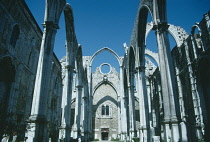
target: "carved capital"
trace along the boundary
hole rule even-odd
[[[55,30],[59,29],[59,28],[58,24],[56,24],[52,21],[45,21],[42,25],[44,29],[51,30]]]
[[[136,71],[139,72],[145,71],[146,67],[144,66],[138,66],[140,67],[136,67]]]
[[[126,100],[129,98],[127,96],[123,96],[123,99]]]
[[[67,65],[64,67],[68,70],[73,70],[74,68],[75,67],[71,65]]]
[[[128,88],[133,89],[136,87],[133,85],[129,85]]]
[[[87,98],[87,96],[83,96],[82,99],[86,100]]]
[[[210,20],[209,15],[207,12],[205,15],[204,13],[205,20],[208,21]]]
[[[162,33],[168,30],[169,26],[167,22],[160,22],[156,25],[154,25],[154,29],[156,30],[156,33]]]
[[[76,86],[78,90],[80,90],[84,87],[82,85],[78,85]]]

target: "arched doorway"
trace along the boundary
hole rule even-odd
[[[93,121],[94,139],[105,140],[107,140],[116,139],[118,134],[118,120],[119,122],[118,114],[118,110],[117,93],[113,87],[108,83],[109,84],[102,83],[96,90],[94,93],[93,100]]]
[[[2,136],[4,132],[5,133],[9,133],[9,124],[7,124],[6,119],[7,118],[8,118],[7,110],[9,105],[8,106],[10,94],[12,82],[14,82],[15,78],[15,68],[13,64],[12,63],[11,58],[7,57],[6,57],[0,60],[0,124],[1,128],[0,131],[0,136]]]

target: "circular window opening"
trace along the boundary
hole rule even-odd
[[[102,64],[100,69],[101,71],[101,73],[108,74],[110,72],[111,68],[109,64]]]

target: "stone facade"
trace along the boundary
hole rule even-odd
[[[34,86],[38,60],[40,49],[42,34],[42,32],[39,27],[24,1],[11,1],[0,1],[0,12],[1,16],[0,33],[1,34],[0,41],[0,77],[0,96],[1,106],[0,119],[1,127],[0,134],[1,138],[4,133],[12,134],[13,132],[17,132],[18,137],[17,140],[23,140],[25,137],[25,132],[27,125],[26,121],[29,119],[32,102]],[[49,127],[51,128],[50,134],[53,138],[57,136],[51,134],[58,130],[58,126],[60,126],[60,110],[62,89],[61,66],[56,56],[53,54],[52,62],[52,66],[50,81],[51,86],[48,91],[49,93],[47,114],[49,123]]]
[[[150,0],[142,0],[140,4],[129,46],[124,45],[125,53],[124,57],[119,57],[112,49],[105,47],[99,50],[91,56],[82,56],[82,46],[78,44],[74,29],[74,20],[71,6],[63,0],[47,1],[43,33],[40,29],[29,9],[24,1],[7,0],[7,1],[0,0],[0,124],[1,128],[0,133],[0,139],[2,139],[3,134],[11,136],[15,131],[17,134],[17,140],[30,142],[35,141],[45,142],[48,141],[63,141],[67,142],[72,141],[82,141],[86,142],[95,139],[102,140],[141,141],[152,141],[156,142],[160,141],[173,142],[184,141],[210,141],[209,133],[210,129],[210,98],[209,94],[210,90],[210,80],[209,76],[210,68],[210,12],[206,13],[201,21],[192,26],[192,31],[189,35],[183,28],[167,23],[165,1],[156,1],[156,5]],[[66,24],[66,56],[59,61],[53,52],[54,38],[59,27],[59,16],[63,10]],[[120,71],[118,72],[108,63],[103,63],[92,72],[92,63],[96,56],[103,51],[108,51],[116,58],[119,64]],[[158,54],[146,49],[145,39],[151,30],[155,30],[158,44]],[[168,34],[172,34],[177,44],[170,52]],[[153,18],[153,22],[147,23],[146,14],[150,11]],[[101,70],[104,65],[110,67],[110,71],[105,73]]]
[[[118,122],[119,118],[118,113],[118,109],[119,105],[118,102],[119,86],[115,84],[119,84],[119,75],[113,67],[110,67],[110,72],[106,74],[102,73],[101,70],[100,65],[92,75],[93,87],[92,85],[93,91],[93,117],[94,115],[93,122],[93,129],[94,137],[95,139],[104,140],[108,139],[106,140],[116,139],[118,134]]]

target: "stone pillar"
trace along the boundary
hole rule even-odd
[[[154,88],[154,78],[150,78],[149,87],[148,92],[149,90],[150,96],[151,105],[151,109],[150,112],[151,110],[150,114],[151,113],[150,117],[151,115],[150,122],[150,139],[151,139],[156,135],[158,134],[155,132],[155,129],[157,129],[157,122],[156,109],[155,111],[157,105],[156,105],[158,93],[157,95],[155,91],[154,93],[155,86]]]
[[[204,14],[204,17],[206,22],[206,26],[209,32],[210,30],[210,12],[206,12],[208,13]]]
[[[8,104],[9,105],[8,109],[8,113],[14,114],[16,112],[16,108],[15,106],[17,103],[17,99],[19,91],[19,87],[21,79],[22,73],[23,65],[21,62],[18,66],[16,73],[15,82],[12,83],[11,87],[10,96]],[[12,118],[9,119],[15,119],[13,115]]]
[[[70,66],[69,63],[69,62],[67,58],[65,69],[65,75],[63,91],[62,100],[62,110],[61,125],[59,129],[59,139],[65,141],[65,142],[69,142],[70,141],[71,133],[71,108],[72,90],[72,84],[73,78],[74,66]],[[67,53],[67,57],[68,59],[68,54]]]
[[[14,63],[18,65],[17,68],[15,75],[15,83],[14,81],[11,85],[10,93],[10,97],[8,103],[8,107],[7,114],[8,112],[10,117],[9,120],[14,121],[16,120],[14,119],[16,119],[14,114],[16,113],[16,108],[17,100],[20,88],[19,87],[21,81],[23,70],[24,56],[26,52],[26,50],[22,50],[21,53],[20,58],[20,62],[14,61],[13,66],[14,64]],[[22,35],[23,34],[20,34],[20,38],[23,38]]]
[[[81,99],[83,90],[83,86],[79,85],[78,84],[77,89],[78,93],[77,93],[75,105],[75,115],[73,129],[73,138],[75,139],[79,138],[77,137],[80,136],[80,128],[81,112]]]
[[[161,86],[162,88],[161,84],[161,80],[158,78],[157,77],[155,81],[157,82],[158,95],[159,99],[159,108],[158,113],[160,113],[159,118],[160,121],[158,122],[160,125],[161,126],[159,132],[161,136],[162,141],[164,138],[165,140],[164,127],[164,123],[162,123],[160,122],[164,120],[164,112],[163,108],[164,110],[163,106],[163,102],[162,93]]]
[[[167,29],[168,27],[167,23],[158,23],[156,31],[156,33],[158,48],[159,57],[160,71],[162,89],[164,108],[164,122],[163,122],[165,126],[165,141],[169,141],[169,139],[170,139],[175,142],[179,141],[180,139],[178,127],[178,120],[176,114],[175,102],[176,100],[176,91],[174,75],[173,66],[171,56],[170,46],[169,44],[168,33]],[[170,128],[169,124],[172,124],[172,127]]]
[[[88,102],[87,98],[87,94],[86,93],[88,92],[87,87],[89,87],[85,84],[83,91],[82,97],[81,114],[80,128],[81,130],[82,141],[87,142],[88,140],[88,128],[87,130],[88,124],[88,120],[87,122],[88,118],[88,111],[87,100]]]
[[[194,57],[196,60],[197,58],[197,52],[195,44],[196,44],[195,41],[194,37],[192,35],[190,36],[191,40],[193,49]]]
[[[132,85],[133,86],[128,86],[129,103],[129,107],[130,123],[130,131],[129,129],[130,133],[130,140],[132,140],[132,138],[137,136],[136,127],[136,122],[135,107],[135,101],[134,90],[134,86]]]
[[[28,124],[29,125],[27,135],[28,138],[27,141],[47,141],[47,127],[46,129],[47,123],[46,110],[47,104],[48,92],[50,79],[50,75],[52,63],[52,59],[54,44],[55,37],[58,27],[59,26],[55,24],[52,22],[46,21],[43,25],[44,29],[42,41],[39,58],[35,84],[33,99],[31,113]]]
[[[177,83],[179,98],[179,103],[180,107],[179,105],[181,116],[182,122],[180,123],[181,131],[181,137],[182,141],[188,141],[187,134],[186,121],[185,117],[186,117],[185,113],[185,109],[183,97],[182,87],[180,78],[179,74],[180,72],[178,68],[177,67],[176,62],[174,62],[176,74]]]
[[[203,135],[202,133],[203,119],[202,112],[200,111],[201,109],[201,107],[199,103],[200,102],[199,97],[199,95],[196,88],[197,88],[197,86],[195,82],[195,79],[193,74],[193,70],[191,64],[191,62],[189,56],[189,51],[188,47],[189,48],[187,43],[186,41],[184,42],[185,46],[185,50],[188,66],[189,79],[190,79],[191,88],[193,103],[195,113],[196,125],[197,138],[202,141],[204,133]]]
[[[87,138],[92,139],[93,139],[94,136],[93,135],[92,120],[93,122],[92,117],[92,110],[93,106],[92,108],[93,103],[92,88],[92,79],[91,66],[87,66],[87,70],[88,84],[88,92],[89,90],[88,95],[89,95],[88,98],[88,113],[89,111],[88,117],[88,121],[87,119],[88,123],[88,129],[89,137]],[[90,64],[89,61],[88,64]]]
[[[145,67],[143,66],[141,66],[137,68],[137,74],[138,78],[137,76],[138,87],[139,103],[140,125],[139,132],[140,138],[140,142],[149,141],[149,136],[148,138],[149,132],[149,127],[148,112],[149,114],[148,100],[146,84],[145,71]]]
[[[89,139],[93,139],[94,138],[93,131],[93,126],[92,128],[93,122],[93,116],[92,118],[93,114],[92,115],[93,111],[92,113],[93,107],[93,98],[92,94],[89,94],[89,106],[88,104],[89,110],[89,115],[88,119],[89,117],[88,121],[88,125],[89,123],[88,127]]]
[[[28,92],[27,100],[30,100],[26,102],[25,117],[25,119],[29,119],[27,118],[30,114],[31,102],[33,96],[32,95],[34,86],[35,76],[36,75],[31,75],[30,80],[30,82]]]
[[[125,94],[124,90],[123,75],[123,70],[121,65],[120,70],[120,111],[121,109],[120,120],[121,120],[120,123],[121,121],[120,127],[121,125],[121,140],[125,140],[127,136],[128,132],[127,131],[127,120],[126,109],[124,97]]]
[[[118,133],[117,138],[121,138],[121,123],[122,125],[121,120],[121,110],[120,112],[121,108],[120,110],[121,106],[121,97],[119,95],[121,94],[119,94],[117,99],[118,101],[117,102],[118,116]]]

